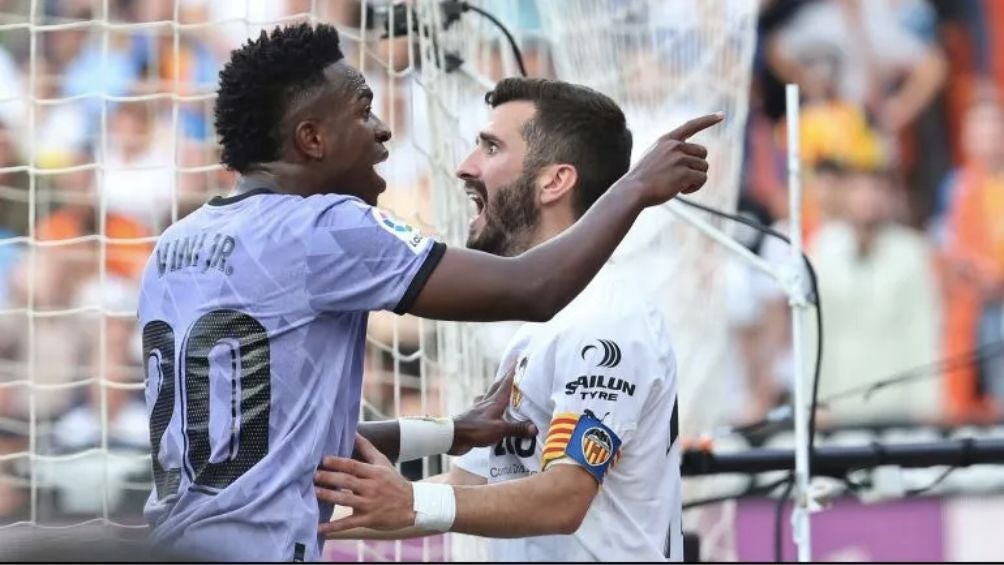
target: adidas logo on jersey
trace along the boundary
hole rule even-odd
[[[632,397],[637,386],[621,378],[598,375],[581,375],[574,380],[566,383],[565,390],[566,395],[580,394],[582,399],[596,399],[616,401],[620,392]]]

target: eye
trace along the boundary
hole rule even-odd
[[[372,114],[372,105],[367,105],[364,110],[362,115],[364,120],[368,120],[371,118]]]
[[[486,154],[490,156],[496,154],[499,148],[497,144],[489,140],[485,139],[480,139],[479,142]]]

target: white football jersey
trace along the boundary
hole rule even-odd
[[[541,324],[525,324],[512,338],[498,370],[497,379],[516,366],[515,384],[506,418],[533,421],[540,433],[533,439],[506,439],[492,448],[476,449],[454,462],[462,468],[486,478],[490,484],[527,477],[547,469],[557,462],[579,464],[602,484],[579,530],[573,534],[490,540],[490,559],[497,561],[682,561],[680,448],[677,444],[676,363],[664,317],[632,281],[638,274],[619,272],[614,262],[607,265],[581,295],[552,320]]]

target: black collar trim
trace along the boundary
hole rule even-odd
[[[208,202],[208,205],[215,206],[222,206],[236,203],[253,196],[264,194],[272,194],[276,193],[272,189],[264,187],[260,187],[228,197],[216,196]]]

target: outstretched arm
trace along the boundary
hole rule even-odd
[[[544,535],[571,534],[579,528],[598,489],[598,484],[591,474],[578,464],[554,464],[544,472],[525,478],[492,485],[474,486],[453,486],[456,503],[456,515],[450,531],[488,537],[509,538]],[[363,440],[357,442],[357,447],[369,463],[337,458],[325,458],[324,469],[315,475],[316,491],[320,500],[353,509],[353,514],[319,526],[319,531],[327,537],[386,537],[371,530],[389,530],[390,538],[413,537],[435,533],[415,526],[413,486],[370,446]]]
[[[425,318],[474,321],[517,320],[547,321],[572,300],[588,283],[610,256],[644,208],[664,203],[678,194],[696,191],[707,181],[707,151],[703,146],[687,142],[688,138],[722,121],[723,114],[714,114],[694,119],[659,139],[630,171],[610,188],[571,228],[549,241],[513,258],[502,258],[472,250],[449,248],[407,312]]]
[[[487,486],[455,486],[456,506],[456,517],[451,531],[488,537],[509,538],[545,535],[571,534],[578,530],[598,490],[598,484],[588,472],[576,464],[553,465],[541,473],[517,480]]]

